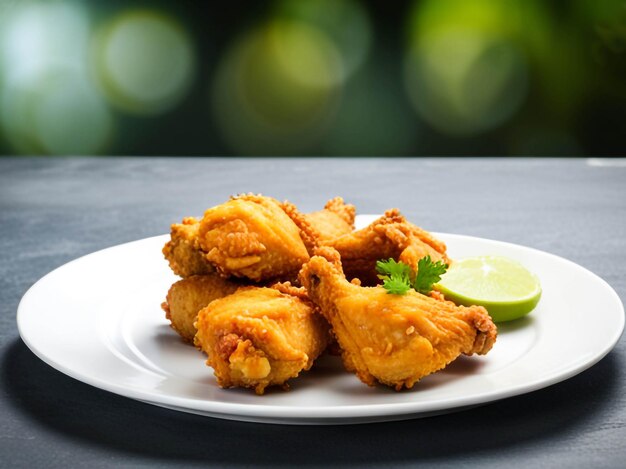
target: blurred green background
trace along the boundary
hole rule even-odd
[[[278,0],[270,2],[72,1],[0,0],[0,154],[5,155],[426,155],[454,155],[625,156],[626,124],[626,0],[421,0],[392,2],[353,0]]]

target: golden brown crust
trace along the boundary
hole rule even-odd
[[[191,276],[176,282],[171,286],[167,294],[166,301],[161,305],[171,326],[181,337],[184,341],[191,344],[196,333],[196,329],[194,325],[198,311],[206,306],[215,299],[221,298],[235,292],[240,287],[239,283],[224,279],[214,274],[201,276]]]
[[[332,264],[342,270],[342,260],[339,252],[334,248],[330,246],[322,246],[317,248],[314,253],[315,255],[323,257]]]
[[[417,270],[418,261],[428,255],[434,260],[441,260],[449,262],[446,252],[446,247],[444,243],[434,238],[431,234],[407,221],[398,209],[390,209],[381,217],[363,229],[351,233],[332,240],[327,244],[339,252],[347,278],[359,278],[363,284],[369,286],[376,285],[379,281],[375,268],[377,260],[391,258],[402,261]]]
[[[395,258],[399,257],[401,250],[395,241],[386,236],[386,228],[405,221],[397,210],[390,210],[366,227],[362,229],[337,238],[327,244],[338,252],[347,278],[359,278],[364,285],[374,285],[378,283],[378,279],[375,269],[376,261],[382,259]]]
[[[288,387],[287,381],[311,367],[316,357],[327,347],[341,353],[345,367],[370,386],[379,381],[396,389],[409,388],[422,377],[441,369],[461,354],[485,354],[493,347],[498,331],[483,307],[458,307],[435,291],[428,297],[412,291],[403,296],[389,294],[380,287],[362,287],[378,283],[375,266],[377,260],[391,258],[405,262],[416,269],[419,259],[426,256],[449,263],[445,244],[423,229],[407,221],[398,209],[387,210],[384,215],[362,230],[354,231],[355,208],[338,197],[329,200],[321,211],[301,214],[295,205],[258,194],[241,194],[232,197],[225,203],[207,210],[201,221],[191,217],[171,226],[171,238],[162,250],[174,272],[185,278],[172,286],[162,307],[173,328],[186,342],[192,342],[208,355],[207,364],[213,368],[219,385],[223,387],[247,387],[262,395],[268,386]]]
[[[356,215],[356,209],[354,205],[345,203],[342,197],[336,197],[329,200],[325,205],[324,209],[335,214],[339,217],[348,225],[353,229]]]
[[[273,278],[289,276],[298,271],[301,266],[310,257],[301,238],[299,229],[285,213],[279,203],[273,198],[250,194],[244,194],[232,198],[227,202],[207,210],[200,224],[198,236],[200,248],[207,253],[206,258],[222,276],[235,276],[259,282]]]
[[[301,231],[301,236],[310,255],[318,245],[327,244],[334,239],[353,231],[356,210],[353,205],[346,204],[341,197],[335,197],[327,202],[324,209],[318,211],[307,213],[300,212],[292,203],[285,201],[283,204],[283,209],[287,215],[291,218]]]
[[[224,277],[236,276],[260,282],[274,278],[293,278],[301,266],[317,246],[353,230],[355,211],[354,206],[345,204],[339,196],[327,202],[323,210],[307,214],[300,213],[295,205],[287,201],[281,203],[270,197],[251,193],[231,196],[228,202],[207,210],[202,220],[191,217],[171,226],[171,238],[164,246],[163,253],[175,274],[184,278],[194,275],[205,275],[216,271]],[[285,214],[280,214],[279,209]]]
[[[341,236],[351,233],[354,229],[354,223],[356,211],[354,205],[345,204],[341,197],[337,197],[327,202],[323,210],[313,212],[305,214],[304,216],[310,225],[315,230],[317,245],[324,245]]]
[[[328,325],[309,303],[289,293],[283,293],[276,288],[244,287],[228,297],[214,301],[199,312],[196,324],[198,331],[194,341],[208,356],[207,364],[213,368],[219,385],[223,387],[244,387],[253,388],[257,394],[263,394],[266,387],[276,385],[283,386],[290,379],[312,366],[314,360],[325,348],[329,341]],[[294,287],[284,285],[288,292]]]
[[[404,295],[392,295],[381,287],[361,287],[348,282],[338,264],[334,260],[336,256],[327,251],[320,252],[325,256],[313,256],[300,272],[300,280],[311,298],[331,325],[342,351],[342,356],[346,369],[354,371],[363,382],[370,385],[377,381],[399,390],[412,387],[419,379],[443,368],[461,354],[486,354],[495,343],[497,330],[486,310],[479,306],[465,307],[420,294],[412,290]]]
[[[298,298],[303,300],[310,301],[306,290],[302,287],[295,286],[289,281],[285,282],[278,282],[268,286],[284,294],[290,295]]]
[[[172,224],[170,239],[164,246],[162,251],[172,270],[175,274],[184,278],[194,275],[205,275],[214,272],[214,269],[206,259],[205,254],[200,248],[198,242],[199,221],[193,217],[188,217],[183,219],[181,224]]]
[[[295,224],[300,231],[300,236],[310,256],[314,249],[318,244],[318,241],[322,235],[310,222],[306,215],[300,212],[295,205],[285,200],[281,205],[283,210]]]

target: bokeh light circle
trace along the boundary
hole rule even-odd
[[[86,59],[89,34],[89,20],[83,5],[73,2],[29,2],[17,3],[11,8],[7,8],[7,16],[2,18],[0,25],[0,56],[4,73],[32,75],[47,67],[49,63],[62,63],[74,66]]]
[[[9,9],[0,26],[0,129],[13,150],[26,154],[79,154],[84,155],[104,152],[109,146],[113,132],[113,119],[106,103],[88,76],[87,58],[90,29],[90,21],[84,6],[74,1],[56,2],[17,2]]]
[[[25,154],[91,155],[99,153],[108,147],[113,133],[113,120],[105,102],[85,75],[66,67],[60,66],[56,68],[50,67],[43,73],[33,76],[13,80],[5,86],[0,96],[0,122],[7,138],[14,148]]]
[[[406,85],[410,97],[419,115],[432,126],[445,133],[455,135],[469,135],[492,129],[504,122],[518,110],[525,98],[527,89],[527,72],[523,57],[514,45],[504,40],[494,40],[472,35],[459,35],[452,33],[430,38],[408,57],[405,70]]]
[[[170,110],[184,97],[193,80],[196,67],[194,51],[191,42],[184,29],[173,19],[157,12],[148,10],[137,10],[123,13],[106,25],[96,36],[94,43],[95,66],[97,77],[108,99],[117,107],[129,113],[152,115]]]
[[[506,7],[496,0],[480,0],[469,2],[461,0],[428,0],[417,4],[413,18],[409,49],[405,59],[404,76],[406,90],[416,111],[422,119],[441,132],[449,135],[464,136],[474,135],[496,128],[511,119],[524,103],[528,90],[528,59],[524,49],[514,40],[520,26],[516,21],[525,7],[520,2],[513,2]]]
[[[281,0],[278,4],[276,13],[279,18],[305,23],[323,32],[332,42],[341,56],[343,64],[342,72],[336,77],[344,81],[359,69],[365,61],[368,55],[372,40],[372,28],[368,14],[363,5],[355,0]]]
[[[340,76],[342,72],[341,58],[333,44],[324,33],[304,23],[280,20],[270,22],[247,33],[228,50],[219,64],[212,90],[212,100],[214,117],[228,146],[241,154],[287,154],[300,151],[316,140],[329,122],[338,100]]]

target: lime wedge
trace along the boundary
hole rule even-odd
[[[444,294],[446,298],[460,305],[480,305],[485,307],[495,322],[511,321],[527,314],[535,308],[541,297],[541,287],[537,277],[516,261],[504,257],[488,256],[482,256],[462,259],[453,262],[438,284],[433,287]]]

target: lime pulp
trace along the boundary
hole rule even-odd
[[[485,307],[495,322],[510,321],[524,316],[532,311],[539,302],[542,291],[538,278],[519,263],[509,258],[494,256],[480,256],[454,261],[438,283],[433,287],[444,294],[446,298],[461,306],[480,305]]]

